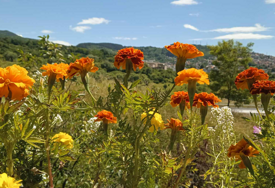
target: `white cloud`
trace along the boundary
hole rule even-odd
[[[255,24],[255,26],[253,27],[237,27],[227,28],[223,28],[211,30],[209,31],[213,32],[218,32],[227,33],[242,32],[240,33],[249,32],[260,32],[269,30],[270,28],[262,26],[259,24]]]
[[[151,26],[151,28],[161,28],[165,26],[163,25],[154,25],[156,26]]]
[[[41,33],[48,34],[54,33],[52,32],[54,31],[49,30],[42,30]]]
[[[185,28],[197,31],[199,31],[199,29],[197,29],[197,28],[193,26],[188,24],[184,24],[184,26]]]
[[[71,44],[70,43],[65,41],[56,40],[51,42],[55,43],[67,46],[71,46]]]
[[[197,17],[201,14],[197,13],[190,13],[189,16],[195,16]]]
[[[92,17],[94,18],[84,19],[80,22],[79,21],[78,25],[89,24],[94,25],[103,24],[103,23],[107,24],[111,21],[104,19],[106,18],[102,18]]]
[[[275,3],[275,0],[265,0],[265,3],[270,4],[271,4]]]
[[[119,40],[136,40],[139,38],[133,37],[134,38],[126,37],[115,37],[112,39]]]
[[[274,37],[274,36],[269,35],[265,35],[250,33],[233,33],[235,34],[231,34],[220,36],[213,38],[214,39],[226,39],[224,40],[231,39],[235,39],[239,40],[244,39],[270,39]]]
[[[23,35],[19,34],[15,34],[18,36],[23,37]]]
[[[74,27],[70,26],[70,29],[77,32],[84,33],[85,30],[89,30],[92,28],[88,26],[78,26]]]
[[[198,2],[194,0],[175,0],[177,1],[172,1],[171,4],[178,5],[194,5],[198,4]]]

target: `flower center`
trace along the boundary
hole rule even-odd
[[[8,79],[5,80],[5,85],[8,85],[12,82]]]

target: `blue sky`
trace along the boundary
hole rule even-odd
[[[0,30],[8,30],[24,37],[35,38],[42,35],[49,34],[52,41],[54,41],[64,44],[76,45],[83,42],[110,42],[130,46],[153,46],[162,47],[177,41],[184,43],[216,45],[218,41],[230,39],[235,39],[245,44],[251,41],[255,43],[253,51],[275,56],[275,0],[141,0],[137,1],[131,0],[0,0]]]

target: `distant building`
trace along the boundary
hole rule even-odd
[[[149,60],[145,61],[146,64],[153,69],[155,69],[166,70],[171,69],[175,71],[175,65],[170,63],[162,63],[151,60]]]

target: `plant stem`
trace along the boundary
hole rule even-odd
[[[14,143],[7,141],[9,142],[5,142],[6,149],[7,155],[7,170],[9,175],[12,176],[13,176],[14,172],[13,171],[13,166],[14,166],[12,154],[13,154],[14,147]]]
[[[124,85],[128,90],[128,80],[131,72],[133,68],[132,61],[130,59],[126,59],[126,74],[124,78]]]
[[[46,150],[47,160],[48,168],[49,180],[50,184],[50,188],[54,188],[53,181],[52,171],[51,166],[50,151],[49,136],[50,132],[49,117],[49,110],[48,108],[50,107],[47,107],[46,114],[46,140],[45,144]]]
[[[169,147],[169,151],[172,151],[173,149],[174,144],[176,139],[176,133],[178,133],[174,130],[172,130],[171,133],[170,142]]]
[[[92,102],[94,106],[96,101],[96,100],[90,91],[89,86],[89,78],[88,74],[84,75],[81,75],[81,79],[84,86],[84,87],[92,99]]]

